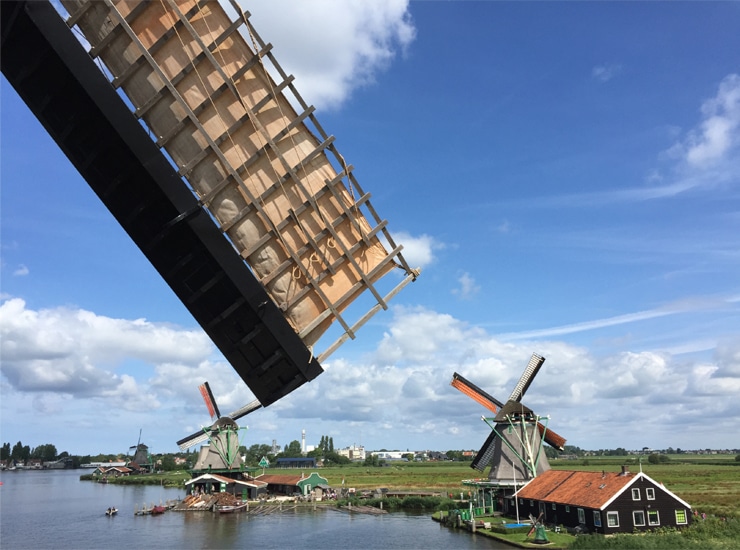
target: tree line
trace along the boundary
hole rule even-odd
[[[48,443],[32,448],[28,445],[24,445],[19,441],[11,447],[9,442],[4,443],[0,448],[0,460],[10,460],[24,463],[32,459],[40,459],[45,462],[50,462],[70,456],[68,452],[58,453],[55,445]]]

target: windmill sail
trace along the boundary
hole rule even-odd
[[[91,53],[103,62],[111,74],[111,82],[131,100],[136,116],[146,124],[206,208],[307,345],[312,346],[336,319],[351,336],[355,330],[340,314],[362,292],[369,289],[383,308],[386,300],[374,289],[374,283],[396,267],[403,267],[410,279],[415,276],[379,219],[372,226],[361,210],[370,206],[349,167],[335,149],[329,136],[316,137],[309,126],[321,131],[310,106],[306,105],[265,44],[236,4],[237,16],[233,21],[218,1],[172,0],[146,3],[81,0],[62,0],[92,48]],[[267,67],[268,60],[282,81],[275,83]],[[382,234],[393,249],[389,254],[379,239]]]
[[[533,353],[527,366],[523,372],[519,380],[507,401],[514,401],[519,402],[522,398],[531,384],[544,362],[545,358]]]
[[[207,381],[205,383],[199,386],[199,390],[203,398],[212,421],[214,421],[220,418],[220,412],[217,405],[209,385]]]
[[[115,1],[61,0],[70,17],[65,24],[48,2],[2,2],[2,71],[54,139],[265,407],[323,372],[320,364],[419,274],[407,262],[347,164],[281,67],[236,3],[228,4],[237,16],[230,18],[221,2],[208,0]],[[312,350],[323,336],[334,338],[324,350]],[[335,325],[339,335],[326,333]],[[84,38],[79,42],[70,27]]]
[[[483,472],[488,465],[492,462],[494,454],[495,440],[497,436],[496,432],[492,430],[482,446],[474,458],[471,464],[471,467],[479,471]]]
[[[495,413],[497,413],[499,409],[503,407],[503,403],[494,398],[476,385],[466,379],[461,375],[455,372],[451,381],[451,385],[483,406]]]

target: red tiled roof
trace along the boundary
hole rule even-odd
[[[256,480],[276,485],[297,485],[303,478],[299,475],[279,475],[263,474],[254,479]]]
[[[519,498],[579,506],[595,509],[600,509],[610,500],[626,488],[635,478],[636,474],[628,472],[624,475],[612,472],[604,474],[600,472],[566,471],[549,470],[536,477],[515,494]]]

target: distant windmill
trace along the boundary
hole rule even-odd
[[[197,461],[194,470],[215,470],[239,468],[241,464],[241,458],[238,452],[239,447],[238,428],[236,420],[259,408],[261,404],[257,399],[226,416],[221,415],[209,385],[206,381],[199,389],[211,417],[212,425],[201,430],[177,442],[180,449],[184,450],[204,441],[208,440],[210,445],[202,447]]]
[[[147,446],[141,443],[141,437],[143,429],[140,428],[139,437],[136,445],[129,447],[129,452],[134,451],[133,457],[129,463],[134,463],[141,468],[145,469],[150,468],[150,459]]]
[[[563,450],[565,439],[547,428],[533,411],[521,403],[522,398],[534,379],[546,358],[533,354],[519,381],[506,402],[502,403],[457,373],[454,373],[451,385],[481,404],[496,414],[492,420],[484,418],[492,430],[470,466],[482,472],[490,464],[489,481],[504,485],[522,483],[549,469],[549,463],[542,448],[544,442],[559,450]]]

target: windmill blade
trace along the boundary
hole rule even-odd
[[[470,382],[461,375],[455,372],[451,381],[451,385],[483,406],[495,413],[504,405],[499,401],[474,384]]]
[[[255,400],[240,408],[234,411],[227,415],[230,418],[235,421],[244,416],[256,410],[262,406],[259,400],[255,399]]]
[[[207,440],[208,436],[207,430],[210,430],[210,428],[204,428],[204,429],[178,441],[177,444],[180,450],[185,450]]]
[[[209,413],[213,422],[220,417],[220,412],[217,405],[214,397],[211,390],[208,381],[198,387]]]
[[[544,362],[545,358],[533,353],[531,358],[520,379],[509,397],[508,401],[520,401]]]
[[[495,431],[492,431],[477,454],[471,464],[471,467],[479,471],[483,472],[486,467],[490,464],[493,458],[494,448],[494,442],[497,436]]]
[[[209,439],[210,426],[194,433],[178,441],[177,444],[181,450],[185,450]],[[227,417],[235,421],[258,409],[262,406],[259,400],[255,400],[227,415]]]
[[[538,422],[537,426],[540,434],[545,433],[544,441],[554,448],[563,452],[566,441],[566,439],[561,436],[548,428],[546,428],[543,424]]]

